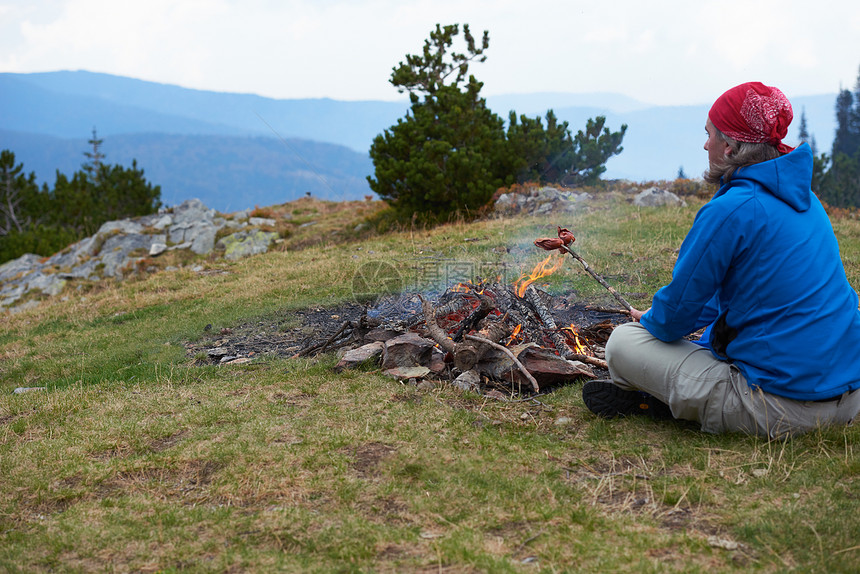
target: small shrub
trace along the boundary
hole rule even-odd
[[[262,207],[256,206],[250,213],[249,217],[254,217],[272,219],[276,217],[271,207]]]

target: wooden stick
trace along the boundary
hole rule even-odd
[[[336,338],[342,334],[346,329],[347,327],[351,326],[351,321],[345,321],[340,327],[327,341],[309,346],[290,357],[291,358],[296,358],[308,355],[313,352],[319,350],[319,352],[324,352],[328,346],[334,342]]]
[[[612,313],[626,315],[630,315],[630,310],[623,310],[605,307],[595,306],[587,306],[586,309],[592,311],[600,312],[605,313]]]
[[[490,340],[479,336],[466,334],[463,338],[486,344],[506,354],[514,363],[521,372],[531,384],[535,392],[540,392],[539,385],[535,379],[524,366],[509,349]]]
[[[446,352],[454,352],[455,343],[436,322],[436,313],[431,303],[423,298],[423,296],[418,295],[421,302],[424,315],[425,322],[428,332],[433,340],[437,342]]]
[[[597,273],[591,269],[591,268],[585,260],[575,252],[567,246],[561,247],[582,264],[586,272],[587,272],[613,295],[625,308],[630,313],[634,308],[612,287]]]
[[[606,369],[608,369],[608,366],[605,360],[576,353],[572,353],[569,357],[565,357],[571,360],[576,360]]]

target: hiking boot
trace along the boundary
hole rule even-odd
[[[582,394],[584,403],[593,413],[605,418],[613,418],[631,415],[643,415],[660,420],[673,418],[671,411],[667,405],[648,393],[637,391],[625,390],[613,384],[600,381],[588,381],[583,385]]]

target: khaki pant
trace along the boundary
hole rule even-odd
[[[703,431],[714,433],[738,431],[749,434],[774,438],[806,432],[821,426],[850,423],[860,410],[860,390],[826,402],[792,400],[751,388],[736,366],[715,358],[709,350],[687,340],[665,343],[654,337],[640,323],[628,323],[615,328],[606,346],[606,358],[613,382],[624,389],[645,391],[667,404],[676,418],[699,422]]]

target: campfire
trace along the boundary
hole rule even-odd
[[[504,385],[515,390],[533,392],[579,378],[594,378],[605,373],[603,346],[616,323],[626,311],[609,309],[571,308],[569,301],[554,297],[537,287],[539,281],[557,271],[565,262],[565,252],[578,260],[589,273],[609,290],[629,312],[630,306],[569,247],[575,238],[567,229],[558,228],[558,238],[536,240],[536,246],[554,252],[512,284],[502,284],[500,280],[464,282],[452,286],[434,300],[419,294],[402,294],[397,301],[388,301],[365,313],[358,322],[348,322],[323,345],[316,345],[315,351],[351,346],[335,368],[346,369],[372,361],[379,361],[384,372],[401,379],[419,379],[431,377],[449,380],[461,387],[475,389],[495,385]],[[586,318],[590,312],[599,319],[586,325],[569,320],[573,313]]]

